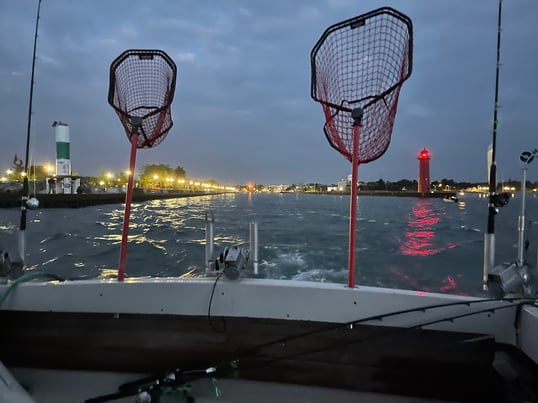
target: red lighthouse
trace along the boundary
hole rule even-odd
[[[429,167],[430,155],[428,151],[424,148],[423,150],[419,152],[417,159],[419,160],[418,186],[418,192],[423,195],[429,193],[430,185],[430,171]]]

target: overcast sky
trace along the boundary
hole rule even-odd
[[[240,185],[249,181],[266,184],[309,182],[334,183],[351,172],[351,164],[329,145],[323,133],[323,109],[310,98],[310,51],[327,26],[383,6],[391,6],[410,16],[414,25],[414,71],[402,88],[391,144],[381,159],[359,166],[359,180],[393,180],[417,178],[417,154],[424,146],[431,151],[431,180],[450,178],[457,180],[486,181],[486,150],[492,139],[498,1],[494,0],[415,0],[382,2],[371,0],[174,0],[42,0],[37,50],[30,154],[37,164],[55,161],[55,139],[52,121],[60,120],[70,125],[72,170],[80,175],[96,175],[105,170],[120,171],[128,168],[130,146],[117,116],[107,102],[109,65],[124,50],[134,48],[161,48],[178,64],[178,80],[172,109],[174,126],[167,138],[156,148],[138,151],[137,168],[149,162],[183,166],[190,177]],[[497,141],[498,180],[520,179],[519,153],[538,147],[538,0],[503,0],[499,125]],[[0,0],[0,120],[1,124],[0,169],[8,169],[15,153],[24,157],[33,43],[37,0]],[[529,180],[538,180],[538,164],[529,166]]]

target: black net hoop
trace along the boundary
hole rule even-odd
[[[133,132],[138,134],[137,148],[149,148],[161,143],[173,125],[170,108],[173,100],[175,89],[177,70],[175,63],[166,53],[160,50],[127,50],[113,61],[110,68],[110,81],[108,97],[108,101],[119,116],[128,138],[131,139]]]
[[[378,159],[386,150],[390,142],[401,86],[404,81],[410,76],[412,68],[412,22],[407,16],[389,7],[384,7],[331,26],[322,35],[311,52],[312,77],[311,82],[311,95],[314,100],[321,103],[325,117],[324,132],[331,145],[352,162],[354,118],[350,115],[353,109],[362,108],[364,114],[361,122],[359,146],[358,164]]]

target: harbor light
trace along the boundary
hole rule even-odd
[[[429,152],[425,148],[420,151],[417,157],[419,161],[418,187],[418,192],[423,195],[429,193],[430,185],[430,170],[429,166],[430,156]]]
[[[76,192],[80,186],[80,178],[72,176],[72,169],[70,157],[70,140],[69,125],[60,121],[54,121],[52,125],[55,131],[56,151],[56,172],[48,172],[49,176],[52,174],[51,178],[47,179],[47,192],[70,194]]]
[[[55,129],[56,149],[56,176],[71,176],[70,146],[70,139],[69,128],[68,124],[64,123],[60,121],[54,121],[52,125]]]

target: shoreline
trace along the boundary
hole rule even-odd
[[[378,190],[370,191],[362,191],[358,190],[358,196],[375,196],[398,197],[405,197],[428,198],[437,198],[454,197],[458,194],[454,191],[440,192],[426,193],[424,194],[419,192],[407,191],[382,191]],[[330,195],[349,196],[351,192],[344,192],[332,191],[330,192],[279,192],[285,194],[307,194],[326,195]]]
[[[97,205],[110,204],[123,204],[125,201],[125,192],[117,193],[94,193],[72,194],[54,194],[38,193],[37,197],[39,201],[39,208],[78,208]],[[152,200],[159,200],[221,194],[224,192],[187,191],[159,192],[144,192],[138,191],[133,194],[132,202],[134,203]],[[456,196],[456,192],[439,192],[424,194],[418,192],[406,191],[359,191],[358,196],[410,197],[423,198],[443,198]],[[21,206],[21,197],[20,193],[8,193],[6,194],[0,194],[0,208],[16,208]],[[349,196],[349,192],[302,192],[296,194],[336,195]],[[292,194],[297,192],[281,192]]]
[[[78,208],[97,205],[110,204],[125,204],[125,192],[119,192],[117,193],[94,193],[72,194],[54,194],[38,193],[37,197],[39,201],[39,205],[38,209],[45,208]],[[220,194],[223,192],[185,191],[178,191],[174,192],[153,193],[137,192],[133,192],[132,203],[144,202],[151,200],[158,200],[199,196]],[[0,208],[16,208],[21,206],[21,197],[20,193],[10,193],[8,194],[0,194]]]

